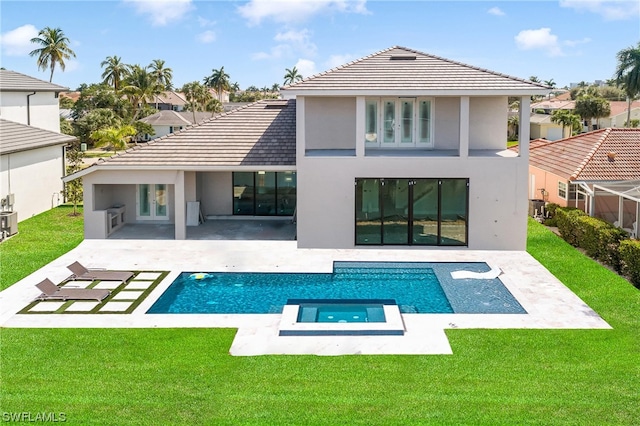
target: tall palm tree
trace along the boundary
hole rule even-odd
[[[125,80],[125,85],[122,89],[122,92],[126,95],[130,102],[134,111],[133,120],[136,120],[144,104],[153,99],[154,96],[162,92],[162,88],[157,82],[153,76],[149,73],[147,69],[137,65],[133,65],[130,73]]]
[[[151,70],[151,74],[164,89],[165,90],[172,90],[172,69],[165,67],[165,60],[156,59],[147,67]]]
[[[172,86],[172,68],[165,68],[165,61],[158,59],[154,59],[148,68],[151,72],[152,77],[155,78],[157,84],[162,87],[163,91],[171,90]],[[158,109],[158,100],[156,96],[156,109]]]
[[[285,70],[286,72],[284,76],[284,85],[289,85],[294,83],[303,79],[303,76],[298,72],[297,67],[296,68],[295,66],[291,69],[286,68]]]
[[[205,87],[211,87],[215,89],[218,96],[218,100],[222,103],[222,91],[230,89],[231,85],[229,78],[229,74],[224,71],[224,65],[219,70],[213,69],[212,73],[209,77],[205,77],[204,81]]]
[[[108,56],[105,60],[101,62],[101,67],[103,67],[104,71],[101,76],[103,82],[114,87],[114,90],[117,94],[120,88],[121,83],[129,73],[131,68],[130,65],[122,63],[120,57],[113,55],[115,56]]]
[[[615,76],[617,86],[624,88],[627,98],[628,104],[626,125],[630,126],[631,101],[640,94],[640,41],[636,47],[631,47],[622,50],[617,53],[617,64]]]
[[[274,83],[271,88],[271,91],[274,92],[274,93],[279,91],[280,89],[280,85],[278,83]]]
[[[184,94],[187,101],[186,108],[192,111],[193,115],[193,123],[197,122],[196,121],[195,111],[205,111],[213,98],[209,90],[198,81],[194,81],[189,83],[184,84],[180,90]]]
[[[30,52],[29,55],[38,57],[37,61],[38,69],[46,70],[48,68],[51,70],[49,83],[52,81],[54,71],[57,63],[61,70],[65,71],[65,60],[76,56],[75,52],[69,47],[69,40],[60,28],[54,28],[46,27],[38,32],[38,37],[31,38],[30,42],[42,46]]]

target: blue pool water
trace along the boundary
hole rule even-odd
[[[294,303],[291,298],[287,304],[299,304],[299,309],[297,322],[330,323],[376,322],[386,322],[384,308],[381,303],[361,303],[356,300],[349,301],[339,300],[324,300],[316,302],[311,300]],[[391,304],[395,304],[394,300]]]
[[[483,271],[489,268],[485,263],[369,262],[334,262],[334,273],[202,273],[184,272],[173,282],[148,311],[153,313],[281,313],[288,299],[392,299],[396,301],[402,313],[444,313],[463,312],[520,313],[525,312],[499,280],[459,280],[452,284],[448,271],[459,269],[467,265],[469,270]]]

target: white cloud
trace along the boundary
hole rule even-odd
[[[202,43],[206,44],[214,42],[216,39],[216,35],[214,31],[210,30],[207,30],[197,35],[197,40]]]
[[[563,54],[556,35],[552,34],[550,28],[539,28],[541,29],[529,30],[524,30],[519,32],[515,39],[517,47],[522,50],[541,50],[546,52],[550,56],[562,56]]]
[[[193,7],[192,0],[122,0],[126,3],[134,7],[137,13],[143,15],[148,15],[153,26],[164,26],[174,21],[182,19]]]
[[[269,0],[251,0],[246,4],[237,8],[240,15],[247,20],[249,25],[259,25],[263,20],[270,19],[282,23],[293,23],[302,22],[317,14],[322,13],[334,12],[366,14],[370,12],[366,9],[366,0],[281,0],[277,1]]]
[[[271,48],[269,52],[260,52],[253,55],[253,60],[276,59],[290,57],[302,53],[311,56],[315,55],[317,48],[315,44],[311,42],[311,34],[309,30],[304,29],[299,31],[291,30],[284,32],[277,33],[274,39],[278,44]]]
[[[492,15],[499,16],[505,16],[506,14],[498,7],[492,7],[486,12]]]
[[[567,40],[563,41],[563,44],[569,47],[574,47],[579,45],[588,43],[592,41],[591,38],[585,37],[585,38],[578,40]]]
[[[316,69],[316,65],[314,61],[307,59],[299,59],[295,65],[300,75],[302,75],[305,79],[314,75],[318,73]]]
[[[27,24],[6,32],[0,35],[0,44],[4,52],[8,56],[25,56],[38,47],[30,42],[31,39],[38,36],[39,31],[32,24]]]
[[[559,6],[574,9],[578,11],[585,11],[601,15],[606,20],[611,21],[616,20],[637,19],[640,12],[640,3],[636,0],[560,0]]]

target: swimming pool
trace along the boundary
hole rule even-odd
[[[332,273],[274,273],[182,272],[146,313],[281,313],[288,299],[394,299],[402,313],[526,313],[499,279],[489,280],[451,280],[449,271],[464,268],[479,271],[490,269],[485,263],[433,262],[351,262],[335,261]]]

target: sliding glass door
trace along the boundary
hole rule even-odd
[[[280,216],[290,216],[294,214],[296,206],[296,173],[292,171],[279,172],[260,171],[256,172],[233,172],[233,215]]]
[[[356,231],[355,240],[357,245],[433,245],[462,246],[467,245],[468,187],[468,179],[367,179],[356,179]]]

